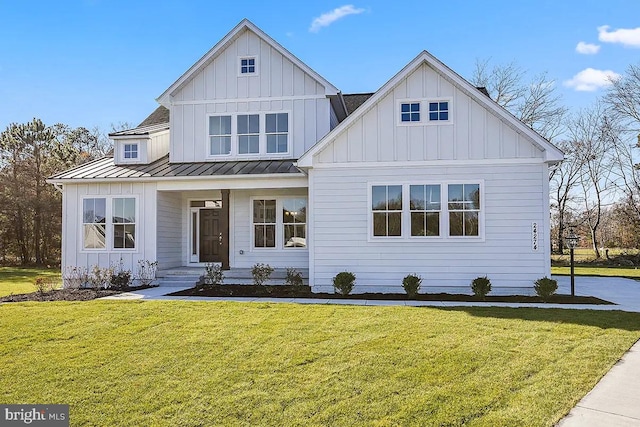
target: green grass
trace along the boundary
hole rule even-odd
[[[37,276],[44,276],[51,277],[55,279],[60,279],[61,275],[60,271],[57,267],[53,269],[41,268],[3,267],[0,267],[0,297],[12,294],[30,293],[35,291],[34,282]]]
[[[217,302],[132,302],[94,301],[82,303],[16,303],[0,305],[0,403],[70,403],[72,425],[167,426],[252,425],[296,426],[409,425],[484,426],[550,426],[570,410],[640,336],[640,313],[470,307],[457,309]]]
[[[640,269],[633,267],[622,267],[600,266],[574,266],[574,274],[582,276],[595,276],[618,277],[640,278]],[[570,267],[560,266],[551,266],[551,274],[566,275],[570,275]]]

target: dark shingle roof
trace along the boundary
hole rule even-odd
[[[137,127],[144,127],[164,123],[169,123],[170,111],[165,107],[161,105],[155,110],[144,120]]]
[[[347,109],[347,114],[350,115],[361,105],[375,93],[360,93],[358,94],[343,94],[343,98]]]
[[[295,160],[267,160],[179,163],[169,163],[169,156],[167,155],[149,164],[141,165],[115,165],[113,158],[103,158],[60,173],[51,177],[50,180],[81,179],[153,178],[190,177],[244,175],[283,174],[301,173],[294,165]]]

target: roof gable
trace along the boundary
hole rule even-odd
[[[350,115],[303,155],[298,162],[299,167],[313,167],[313,157],[344,133],[358,120],[362,119],[368,111],[391,93],[397,85],[409,76],[424,64],[428,66],[451,83],[479,105],[494,115],[524,137],[528,141],[544,153],[544,160],[551,163],[561,161],[563,157],[563,152],[545,139],[487,96],[481,90],[468,82],[428,52],[423,51],[385,84],[373,95],[369,98]]]
[[[170,103],[170,97],[186,85],[201,71],[217,57],[235,40],[246,31],[250,31],[260,38],[302,70],[309,75],[324,87],[327,95],[337,95],[339,90],[329,82],[277,42],[247,19],[245,18],[224,37],[198,61],[192,66],[166,90],[157,98],[158,102],[167,107]]]

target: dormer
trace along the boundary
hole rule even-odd
[[[114,141],[114,164],[118,165],[137,164],[148,164],[166,155],[169,150],[169,141],[170,135],[168,123],[160,123],[117,132],[109,134],[110,139]]]

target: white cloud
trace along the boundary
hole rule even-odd
[[[330,25],[334,22],[346,16],[354,14],[358,14],[362,13],[366,10],[361,8],[356,8],[352,5],[345,5],[332,10],[334,11],[328,12],[323,14],[318,17],[314,18],[309,29],[310,32],[318,32],[322,27],[326,27]]]
[[[577,53],[589,55],[590,54],[596,54],[600,51],[600,46],[595,44],[591,44],[580,41],[577,45],[575,49]]]
[[[619,43],[627,47],[631,47],[640,48],[640,27],[633,29],[620,29],[609,31],[609,25],[597,27],[598,33],[598,37],[600,41],[610,43]]]
[[[600,70],[591,68],[587,68],[574,75],[572,79],[564,81],[563,84],[568,87],[572,88],[577,91],[595,91],[611,84],[611,80],[619,78],[620,75],[610,70]]]

